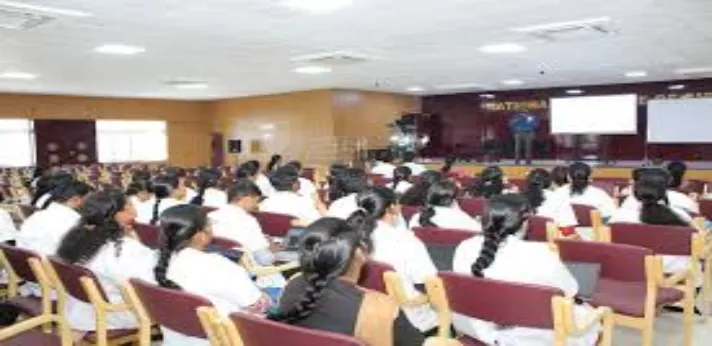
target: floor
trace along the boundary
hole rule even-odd
[[[674,313],[664,313],[657,317],[656,321],[654,341],[654,346],[677,346],[682,345],[682,315]],[[708,346],[712,345],[712,318],[707,318],[697,317],[694,329],[694,339],[693,346]],[[642,340],[639,331],[618,326],[614,332],[613,341],[613,345],[620,346],[636,346],[641,344]]]

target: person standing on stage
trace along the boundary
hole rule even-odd
[[[533,145],[537,129],[539,125],[539,121],[537,115],[529,112],[518,112],[513,115],[509,122],[509,127],[515,139],[515,163],[520,164],[522,147],[524,145],[526,164],[532,164]]]

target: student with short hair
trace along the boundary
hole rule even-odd
[[[553,185],[554,189],[557,189],[565,186],[569,184],[569,167],[563,166],[558,166],[553,168],[552,173],[551,171]]]
[[[128,185],[125,193],[128,200],[137,208],[141,203],[145,203],[153,199],[152,187],[150,178],[148,179],[142,179],[134,180]]]
[[[669,187],[667,192],[667,196],[670,204],[685,211],[690,214],[698,214],[700,213],[698,201],[697,202],[689,196],[681,191],[680,190],[684,182],[684,178],[687,171],[687,166],[684,162],[678,161],[674,161],[667,164],[667,169],[671,177]]]
[[[412,175],[419,176],[428,169],[423,165],[415,162],[415,158],[416,156],[414,152],[406,152],[403,156],[403,165],[411,169]]]
[[[442,180],[442,174],[439,172],[430,170],[422,173],[420,176],[420,182],[416,183],[401,196],[400,201],[401,205],[414,206],[425,206],[427,203],[427,196],[430,186],[436,182]]]
[[[388,184],[388,187],[395,191],[397,193],[401,195],[410,189],[413,185],[410,181],[412,174],[411,169],[407,166],[399,166],[394,171],[394,177],[392,182]]]
[[[184,203],[189,203],[196,197],[197,193],[194,189],[188,186],[188,172],[184,168],[176,166],[172,166],[164,169],[163,175],[170,175],[175,176],[178,180],[179,184],[179,188],[176,190],[181,194],[174,197],[176,198]]]
[[[237,179],[242,179],[246,178],[252,180],[259,187],[261,192],[263,196],[268,197],[276,192],[269,178],[264,174],[260,170],[260,162],[256,160],[251,160],[239,166],[237,170],[236,175]]]
[[[482,197],[488,199],[495,196],[503,194],[505,191],[504,176],[502,169],[497,166],[488,166],[479,175],[478,180],[470,187],[469,192],[473,197]]]
[[[550,190],[551,184],[551,177],[549,172],[540,168],[532,170],[527,176],[524,195],[527,199],[534,213],[540,216],[546,217],[553,220],[557,225],[563,229],[565,235],[570,235],[574,233],[574,228],[578,223],[575,213],[569,202],[567,197],[560,191],[555,192]]]
[[[94,272],[110,303],[122,303],[121,285],[132,277],[153,282],[153,270],[157,257],[155,251],[147,247],[132,235],[132,225],[137,211],[119,190],[106,190],[90,194],[79,211],[82,216],[80,223],[70,230],[62,239],[57,250],[57,255],[67,262],[83,266]],[[65,315],[72,329],[83,332],[96,331],[96,320],[93,306],[69,296],[66,304]],[[109,312],[106,319],[108,330],[138,328],[138,322],[132,312]]]
[[[489,206],[483,220],[484,224],[484,236],[476,236],[464,241],[457,247],[453,262],[453,271],[458,273],[517,283],[540,285],[559,289],[568,297],[574,297],[578,292],[578,283],[556,254],[544,243],[523,241],[517,234],[526,229],[526,219],[529,212],[529,204],[526,197],[516,194],[494,196],[489,201]],[[538,346],[552,345],[554,341],[554,334],[552,330],[538,329],[514,326],[498,326],[493,323],[454,313],[453,324],[456,331],[477,339],[488,345],[515,345]],[[567,345],[584,346],[595,345],[598,337],[600,326],[596,326],[577,337],[567,339]],[[591,309],[587,306],[577,304],[574,308],[574,313],[577,323],[583,323],[583,319]]]
[[[609,195],[604,190],[590,184],[592,170],[590,166],[581,162],[575,162],[569,168],[571,183],[560,188],[560,192],[567,196],[570,203],[584,205],[592,207],[598,210],[604,219],[610,218],[615,212],[617,208],[615,200]]]
[[[156,225],[162,212],[171,207],[176,205],[185,204],[180,196],[185,196],[184,190],[185,186],[180,184],[178,176],[173,174],[162,174],[155,177],[151,184],[154,195],[154,198],[140,204],[137,208],[137,216],[136,221],[143,224]]]
[[[298,179],[299,183],[299,189],[298,194],[304,197],[313,198],[317,198],[317,190],[315,184],[310,180],[302,177],[303,169],[302,163],[298,161],[291,161],[284,166],[289,166],[296,170],[299,177]]]
[[[260,314],[265,312],[269,305],[269,300],[251,280],[247,270],[219,254],[205,252],[206,246],[211,243],[213,236],[206,214],[199,207],[192,205],[178,205],[167,209],[161,214],[160,221],[161,228],[159,258],[154,271],[156,282],[162,287],[181,290],[204,297],[209,300],[223,317],[237,311],[243,311]],[[163,344],[167,346],[180,345],[210,346],[209,340],[187,336],[163,327]]]
[[[303,197],[297,194],[298,188],[298,176],[292,167],[282,167],[275,172],[271,178],[271,182],[277,192],[266,198],[260,205],[260,211],[275,213],[293,216],[296,220],[294,226],[306,226],[317,220],[326,212],[326,208],[316,199]]]
[[[228,197],[226,193],[220,189],[218,187],[221,177],[221,173],[216,169],[202,169],[198,172],[197,181],[198,190],[195,197],[190,202],[190,204],[214,208],[220,208],[228,203]]]
[[[332,200],[326,216],[340,218],[345,220],[354,212],[358,209],[357,200],[357,195],[368,188],[368,178],[364,171],[356,168],[348,168],[340,174],[338,178],[334,182],[333,186],[329,186],[334,196],[342,196],[336,200]]]
[[[406,316],[392,299],[381,293],[360,288],[357,284],[363,265],[366,263],[371,246],[367,232],[362,227],[365,219],[354,217],[347,221],[335,218],[323,218],[310,225],[301,241],[300,252],[301,275],[294,277],[288,284],[280,301],[279,312],[270,316],[271,319],[284,322],[302,327],[352,336],[368,345],[384,345],[403,346],[422,345],[425,340],[424,336],[410,324]]]
[[[456,199],[458,195],[458,190],[456,184],[450,181],[445,180],[436,182],[429,187],[427,198],[427,203],[420,213],[415,214],[409,222],[410,227],[434,227],[452,229],[458,229],[478,232],[482,230],[482,226],[479,221],[474,219],[459,208]]]
[[[386,178],[393,178],[393,173],[396,167],[393,163],[393,155],[388,151],[383,151],[379,156],[379,158],[375,165],[371,170],[371,174],[380,175]]]

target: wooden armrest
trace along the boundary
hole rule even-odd
[[[600,322],[604,327],[603,333],[608,333],[604,328],[612,326],[612,321],[613,313],[611,309],[607,307],[600,307],[585,316],[583,323],[577,323],[574,312],[575,304],[573,299],[561,297],[553,297],[553,303],[556,311],[555,318],[559,326],[563,324],[567,336],[579,336],[587,332],[597,323]]]
[[[383,274],[383,278],[385,283],[388,294],[398,302],[398,304],[404,307],[418,307],[429,303],[429,298],[427,295],[421,294],[413,298],[409,298],[405,292],[402,281],[397,273],[392,271],[388,271]]]
[[[399,306],[400,305],[404,307],[416,307],[421,306],[427,304],[429,304],[429,300],[427,295],[420,294],[414,298],[399,302]]]
[[[424,346],[462,346],[463,344],[459,341],[455,339],[446,338],[438,337],[431,337],[427,339],[423,345]]]
[[[692,276],[690,270],[686,270],[684,271],[678,272],[668,277],[663,279],[659,284],[660,287],[666,288],[673,287],[677,286],[680,282],[689,278]]]
[[[131,310],[131,306],[125,303],[118,303],[114,304],[108,303],[104,305],[104,307],[107,312],[114,312],[127,311]]]
[[[574,321],[574,328],[571,332],[573,335],[578,336],[586,332],[591,328],[598,322],[603,322],[606,317],[612,316],[612,310],[607,307],[600,307],[595,309],[592,313],[586,315],[584,322],[579,324]]]
[[[48,323],[55,322],[59,322],[59,319],[57,315],[41,315],[36,317],[30,318],[20,322],[18,322],[10,326],[4,327],[0,330],[0,340],[4,340],[16,335],[36,328]]]
[[[296,262],[292,262],[277,266],[265,266],[267,267],[259,266],[251,266],[248,270],[250,273],[256,276],[265,276],[277,274],[282,273],[282,272],[299,268],[300,264]]]

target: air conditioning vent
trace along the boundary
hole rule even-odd
[[[57,18],[44,14],[39,14],[26,11],[22,11],[9,9],[0,7],[0,28],[12,30],[29,30],[52,21]]]
[[[295,57],[290,59],[292,62],[309,65],[326,66],[330,67],[352,65],[364,62],[371,59],[367,56],[362,54],[340,51],[330,52],[312,54]]]
[[[610,18],[606,17],[597,18],[566,22],[554,23],[512,29],[516,32],[527,34],[537,39],[549,41],[564,41],[579,40],[599,38],[612,35],[618,32],[614,27]]]

